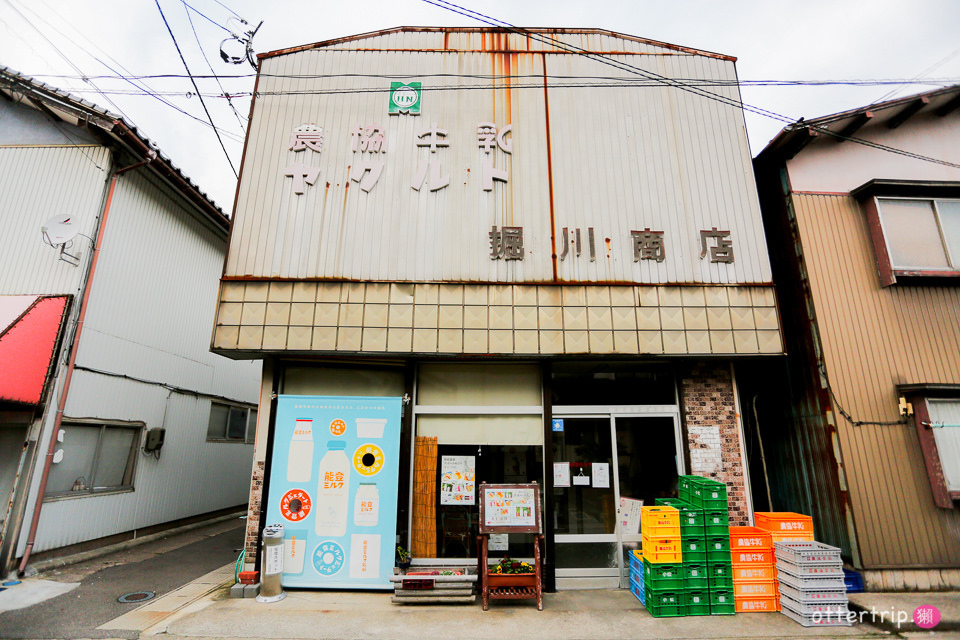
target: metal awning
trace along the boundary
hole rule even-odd
[[[0,401],[4,401],[36,405],[41,402],[51,371],[51,363],[54,358],[70,296],[0,296]]]

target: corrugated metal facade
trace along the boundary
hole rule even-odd
[[[601,60],[555,51],[529,37],[453,30],[391,32],[263,58],[224,277],[441,282],[577,282],[762,284],[771,280],[732,59],[596,32],[555,35],[568,44],[606,54]],[[350,151],[354,127],[382,124],[386,137],[385,170],[368,193],[349,178],[350,169],[365,154]],[[512,125],[512,154],[494,149],[496,168],[507,168],[508,180],[485,192],[480,185],[484,153],[477,145],[477,124]],[[608,65],[633,65],[647,75],[732,82],[731,86],[709,87],[733,105],[646,80],[642,86],[595,87],[643,77]],[[390,79],[424,82],[422,116],[387,116]],[[491,260],[488,234],[493,226],[523,226],[524,260]],[[735,253],[733,265],[701,259],[700,230],[729,230]],[[634,261],[632,230],[663,230],[667,259]],[[596,261],[571,254],[561,261],[563,229],[595,232]],[[410,187],[418,166],[431,159],[451,177],[449,186],[434,192]],[[323,127],[323,152],[289,150],[292,131],[303,123]],[[296,162],[319,169],[319,179],[297,196],[286,173]],[[447,131],[448,146],[433,153],[417,146],[418,134],[434,124]]]
[[[180,199],[141,169],[122,175],[114,195],[92,289],[74,375],[64,418],[95,418],[144,422],[148,428],[163,426],[167,431],[160,459],[138,455],[133,492],[49,501],[44,504],[35,551],[41,551],[246,503],[253,446],[239,442],[206,442],[211,399],[171,390],[172,386],[253,403],[258,397],[260,364],[231,361],[208,352],[209,328],[217,301],[217,274],[221,268],[225,239],[182,206]],[[120,378],[118,373],[151,383]],[[22,536],[20,553],[27,541]]]
[[[0,294],[77,294],[84,271],[58,259],[58,250],[44,243],[41,236],[41,225],[55,215],[68,214],[75,216],[81,235],[75,237],[70,253],[85,258],[92,243],[82,235],[93,237],[96,232],[97,217],[102,206],[111,160],[107,148],[94,146],[72,147],[4,147],[0,149],[0,237]]]
[[[953,286],[899,286],[880,288],[867,222],[856,200],[848,196],[791,194],[829,379],[839,405],[859,421],[898,421],[896,384],[956,383],[960,378],[960,290]],[[913,424],[894,426],[854,426],[837,415],[839,434],[864,566],[868,568],[957,566],[960,562],[960,512],[936,508],[917,436]]]

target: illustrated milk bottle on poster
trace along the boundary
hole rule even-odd
[[[312,436],[312,419],[296,419],[295,429],[289,445],[287,472],[287,482],[310,482],[313,459],[314,442]]]
[[[327,445],[327,451],[319,464],[319,479],[316,506],[316,533],[321,536],[336,537],[345,535],[346,531],[349,511],[349,484],[350,462],[345,453],[346,443],[342,441],[329,441]]]

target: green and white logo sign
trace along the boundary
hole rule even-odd
[[[402,113],[407,113],[411,115],[420,115],[421,103],[421,82],[414,82],[407,84],[399,82],[392,82],[391,84],[389,108],[388,113],[391,115]]]

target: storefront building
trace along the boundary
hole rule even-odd
[[[290,476],[270,474],[279,451],[277,409],[288,397],[401,398],[396,538],[420,560],[476,558],[477,505],[443,480],[444,474],[471,470],[475,482],[538,482],[543,488],[547,576],[558,587],[617,586],[627,571],[623,553],[639,540],[617,533],[616,510],[621,496],[652,501],[675,493],[677,474],[694,472],[728,483],[732,524],[748,524],[752,517],[737,386],[737,363],[782,357],[781,331],[732,58],[599,30],[527,30],[400,28],[264,54],[260,66],[212,342],[213,351],[237,359],[265,360],[247,534],[247,566],[257,563],[259,534]],[[512,534],[499,554],[532,556],[532,539]],[[313,462],[323,447],[313,426]]]

